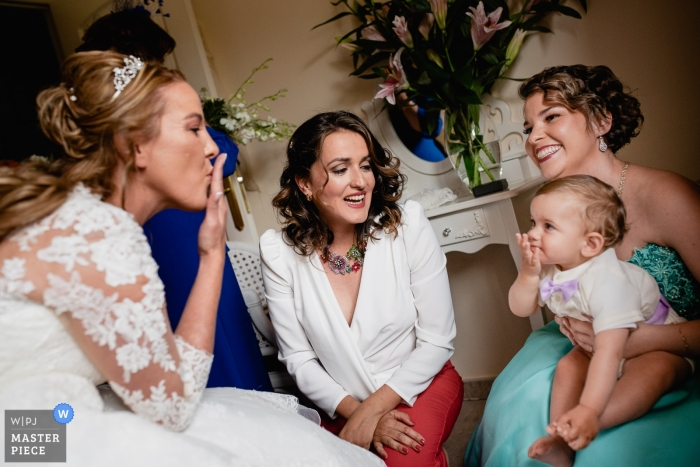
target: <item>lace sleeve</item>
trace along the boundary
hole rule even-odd
[[[115,391],[133,411],[172,430],[182,430],[187,427],[206,384],[213,357],[172,333],[166,315],[163,285],[157,274],[157,267],[140,226],[124,211],[100,201],[84,189],[78,188],[57,212],[11,238],[1,256],[16,264],[22,263],[24,279],[33,286],[26,286],[18,293],[53,310],[66,325],[73,338]],[[14,278],[19,276],[15,266]]]

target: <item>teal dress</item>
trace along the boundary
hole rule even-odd
[[[493,467],[542,466],[547,464],[528,458],[527,449],[537,438],[546,435],[545,428],[549,421],[549,404],[553,376],[558,360],[572,349],[571,342],[559,332],[558,324],[553,322],[532,333],[524,345],[495,381],[487,401],[483,418],[470,440],[464,459],[464,467],[488,466]],[[700,378],[697,373],[680,388],[663,396],[648,414],[639,419],[602,432],[589,446],[576,454],[575,467],[606,465],[644,467],[699,465],[700,459]],[[677,312],[688,320],[700,319],[700,285],[687,268],[675,250],[650,243],[641,250],[636,250],[629,261],[647,270],[657,281],[661,291]]]

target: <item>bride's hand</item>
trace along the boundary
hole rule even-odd
[[[213,252],[219,253],[225,251],[226,203],[223,197],[224,192],[223,183],[223,168],[227,155],[222,153],[217,157],[213,168],[208,200],[207,201],[205,218],[200,228],[198,236],[198,242],[199,252],[201,256],[207,255]]]

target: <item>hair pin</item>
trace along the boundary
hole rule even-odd
[[[122,91],[137,74],[139,70],[143,67],[143,62],[137,57],[130,55],[129,57],[125,57],[124,60],[125,66],[121,68],[117,67],[113,68],[114,76],[114,80],[115,94],[113,95],[113,99],[120,95]]]

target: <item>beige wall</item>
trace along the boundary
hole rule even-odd
[[[695,79],[699,74],[697,46],[700,42],[700,8],[695,0],[678,0],[670,7],[663,7],[655,0],[590,0],[588,12],[581,21],[559,16],[551,19],[552,35],[537,35],[529,38],[509,76],[528,77],[548,66],[579,63],[608,65],[622,80],[633,88],[641,101],[646,120],[642,134],[619,155],[636,163],[673,170],[696,180],[700,179],[698,156],[700,133],[695,124],[700,95]],[[371,98],[376,84],[346,76],[352,71],[350,58],[346,50],[334,47],[333,37],[350,30],[352,22],[336,23],[311,31],[311,27],[341,11],[326,0],[285,1],[273,0],[192,0],[204,41],[217,77],[220,94],[231,93],[252,67],[268,57],[274,57],[271,68],[259,76],[250,88],[250,96],[260,96],[282,87],[290,89],[286,98],[273,104],[274,115],[299,124],[316,112],[337,109],[359,110],[361,103]],[[472,256],[455,253],[448,254],[448,266],[458,329],[454,362],[464,379],[494,378],[520,347],[529,333],[528,320],[516,318],[509,312],[505,295],[516,273],[507,249],[500,246],[491,246]],[[284,162],[284,144],[254,143],[243,150],[243,158],[259,191],[250,194],[259,231],[278,227],[269,203],[278,188],[278,178]],[[517,118],[522,114],[515,83],[505,81],[494,89],[494,94],[510,103]]]
[[[547,66],[578,63],[608,65],[625,82],[635,89],[646,118],[642,134],[619,155],[634,162],[676,171],[694,180],[700,179],[698,156],[700,133],[695,124],[700,92],[695,80],[700,74],[696,47],[700,42],[700,8],[695,0],[676,0],[670,7],[651,0],[589,0],[589,11],[581,21],[557,16],[550,21],[555,35],[538,35],[529,38],[509,76],[528,77]],[[249,97],[256,98],[271,93],[282,87],[288,88],[288,97],[272,104],[272,115],[299,124],[318,111],[344,109],[360,112],[360,105],[372,96],[376,84],[347,76],[352,70],[347,50],[334,48],[333,37],[350,30],[351,22],[336,23],[311,31],[312,27],[341,11],[325,0],[191,0],[216,78],[219,95],[228,95],[247,76],[251,69],[270,56],[274,58],[270,68],[257,76],[255,84],[249,87]],[[490,246],[474,255],[448,254],[448,266],[458,329],[454,362],[465,380],[494,377],[523,343],[529,332],[528,320],[516,318],[508,311],[505,294],[516,273],[508,251],[504,246]],[[278,178],[284,162],[284,143],[253,143],[241,152],[249,177],[258,190],[249,194],[259,232],[278,227],[269,202],[278,187]],[[105,0],[49,0],[64,50],[69,53],[79,44],[77,28],[88,15],[104,4]],[[521,105],[516,95],[517,84],[505,81],[494,89],[494,94],[511,103],[516,117],[521,115]]]
[[[700,101],[700,87],[695,86],[695,78],[700,75],[696,45],[700,43],[700,7],[695,0],[676,0],[671,8],[664,8],[653,0],[592,0],[582,21],[560,16],[552,19],[551,25],[556,34],[529,37],[509,77],[528,77],[547,66],[580,63],[609,65],[622,80],[633,88],[641,101],[646,120],[642,134],[619,155],[637,163],[674,170],[695,180],[700,179],[700,166],[697,155],[700,139],[695,122],[696,109]],[[315,112],[332,109],[348,109],[358,111],[361,103],[371,97],[375,84],[347,76],[352,71],[350,58],[345,49],[334,47],[333,37],[350,30],[351,21],[336,23],[311,31],[311,27],[343,10],[326,0],[283,1],[275,0],[192,0],[203,38],[219,81],[220,94],[231,93],[252,67],[268,57],[274,57],[271,68],[258,76],[255,85],[250,87],[250,96],[259,96],[282,87],[289,88],[288,98],[274,103],[274,114],[299,124]],[[254,143],[244,150],[244,158],[260,191],[252,196],[256,205],[256,221],[261,232],[277,225],[268,202],[277,189],[277,177],[283,163],[283,144]],[[516,82],[496,86],[495,93],[517,107]],[[513,113],[520,115],[519,106]]]

